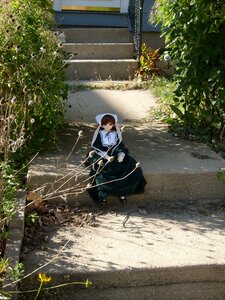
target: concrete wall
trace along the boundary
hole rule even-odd
[[[159,26],[155,26],[151,24],[150,25],[149,18],[150,12],[154,4],[154,0],[142,0],[144,1],[143,8],[143,25],[142,23],[143,28],[143,32],[159,32],[161,31],[161,27]]]
[[[143,11],[142,35],[142,41],[148,44],[152,49],[163,48],[165,47],[165,39],[161,37],[160,36],[161,30],[161,26],[155,26],[151,24],[150,23],[149,18],[151,9],[154,4],[154,0],[144,0]]]
[[[160,37],[160,32],[143,32],[142,37],[142,42],[143,42],[147,43],[152,49],[162,48],[161,49],[165,48],[165,39],[162,37]]]

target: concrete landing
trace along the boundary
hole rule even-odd
[[[70,121],[80,122],[91,123],[95,122],[95,116],[103,112],[109,112],[118,114],[119,122],[122,123],[132,121],[139,121],[143,119],[149,117],[149,110],[157,105],[156,103],[156,99],[149,91],[143,90],[112,90],[105,88],[103,89],[99,89],[78,91],[74,92],[70,90],[67,101],[65,103],[66,112],[65,115],[66,119]],[[107,86],[110,88],[110,81]],[[95,86],[97,87],[97,83]]]

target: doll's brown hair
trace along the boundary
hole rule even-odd
[[[104,125],[109,124],[107,123],[112,123],[114,125],[112,129],[110,130],[116,130],[115,123],[116,123],[114,117],[111,115],[107,115],[103,116],[103,117],[101,121],[101,126]]]
[[[113,116],[111,115],[107,115],[103,116],[103,117],[101,121],[101,125],[105,125],[109,123],[113,123],[111,124],[115,125],[115,120]]]

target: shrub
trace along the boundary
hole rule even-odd
[[[63,105],[62,101],[66,96],[67,89],[64,78],[64,59],[65,57],[62,45],[53,31],[53,15],[51,9],[52,2],[47,0],[38,1],[36,0],[13,0],[7,5],[2,4],[0,7],[0,99],[1,103],[0,116],[0,132],[1,136],[0,145],[1,159],[8,160],[19,156],[25,158],[30,152],[38,150],[46,141],[54,139],[56,135],[56,131],[63,123]]]
[[[154,22],[162,24],[162,32],[166,39],[167,47],[170,51],[171,58],[176,61],[175,79],[177,86],[175,93],[176,106],[179,107],[179,110],[172,107],[177,114],[186,131],[199,134],[208,140],[219,139],[221,132],[225,125],[225,118],[224,114],[225,106],[225,91],[224,87],[225,77],[225,37],[224,33],[225,29],[225,5],[223,1],[207,0],[194,0],[190,1],[180,0],[156,0],[154,8],[155,18]]]

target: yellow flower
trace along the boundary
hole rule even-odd
[[[87,279],[85,283],[86,288],[90,287],[92,284],[92,282],[91,282]]]
[[[52,278],[50,277],[52,276],[48,276],[44,273],[39,273],[38,276],[40,282],[42,283],[46,283],[50,282]]]

